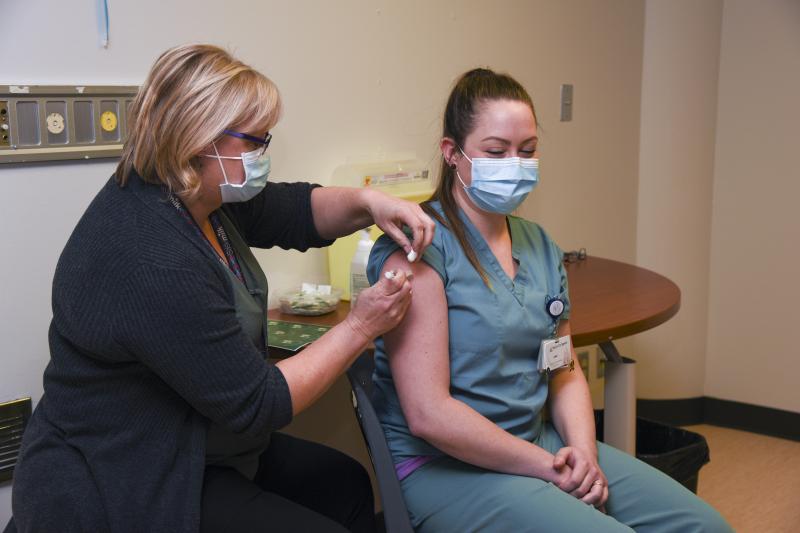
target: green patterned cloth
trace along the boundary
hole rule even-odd
[[[328,326],[316,325],[274,320],[268,320],[268,346],[270,347],[283,349],[295,352],[320,337],[332,327]]]

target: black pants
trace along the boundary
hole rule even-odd
[[[267,532],[346,532],[371,533],[375,531],[373,496],[368,475],[358,462],[342,453],[322,445],[274,432],[269,448],[260,456],[259,468],[253,482],[232,468],[208,466],[205,471],[201,508],[201,533]]]

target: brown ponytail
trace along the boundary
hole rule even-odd
[[[478,68],[467,72],[461,76],[450,93],[445,110],[442,136],[453,139],[458,147],[463,147],[465,139],[472,131],[481,106],[488,101],[497,100],[510,100],[524,102],[529,106],[536,121],[536,116],[532,101],[525,89],[513,78],[505,74],[498,74],[488,69]],[[489,286],[488,277],[467,238],[464,224],[458,214],[459,209],[452,192],[455,176],[455,171],[442,156],[439,182],[435,191],[428,200],[422,203],[423,210],[453,232],[469,261],[481,277],[485,284]],[[444,214],[444,218],[429,205],[434,201],[439,201]]]

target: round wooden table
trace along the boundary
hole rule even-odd
[[[573,345],[580,346],[605,343],[650,329],[666,321],[677,313],[680,307],[680,291],[676,284],[667,278],[649,270],[622,262],[596,257],[588,256],[583,260],[565,265],[568,275],[572,308],[570,320]]]

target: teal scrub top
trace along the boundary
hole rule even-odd
[[[561,319],[568,318],[570,310],[566,272],[563,266],[561,250],[537,224],[514,216],[506,216],[512,242],[512,255],[519,268],[513,280],[505,273],[487,243],[463,211],[459,211],[468,239],[488,277],[489,287],[470,263],[454,234],[437,221],[434,239],[421,258],[438,273],[444,286],[448,310],[450,375],[450,393],[511,434],[529,441],[536,439],[542,430],[542,410],[548,395],[547,376],[537,371],[540,342],[553,334],[554,321],[546,311],[547,298],[560,297],[566,306]],[[396,464],[413,457],[442,455],[441,451],[411,434],[399,403],[382,337],[375,341],[374,404]],[[376,283],[385,262],[399,246],[384,235],[374,244],[366,271],[371,284]],[[440,203],[432,202],[432,207],[442,214]]]
[[[268,288],[267,279],[257,260],[249,247],[225,213],[219,210],[218,215],[239,263],[246,285],[243,284],[229,268],[225,268],[234,289],[236,315],[241,327],[255,345],[266,355],[267,331],[267,296]],[[255,438],[233,433],[211,422],[207,433],[206,456],[206,464],[233,467],[249,479],[254,478],[259,462],[259,455],[269,446],[269,438]]]

